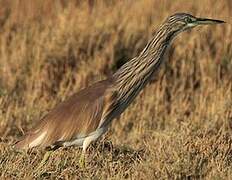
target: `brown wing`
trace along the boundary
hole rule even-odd
[[[72,139],[78,136],[85,136],[97,129],[103,113],[104,109],[107,105],[106,98],[109,97],[112,92],[109,90],[112,84],[113,83],[111,79],[109,79],[102,81],[98,82],[80,91],[69,98],[65,101],[61,103],[57,106],[44,117],[35,128],[30,131],[26,135],[22,141],[19,141],[16,145],[16,147],[25,149],[30,148],[37,146],[45,147],[53,144],[59,141],[67,141]]]

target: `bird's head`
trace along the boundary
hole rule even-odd
[[[213,24],[226,23],[223,21],[214,19],[202,18],[198,18],[193,16],[189,14],[183,13],[177,13],[167,18],[165,25],[168,29],[168,30],[174,34],[178,34],[180,32],[184,31],[188,29],[191,29],[199,25],[208,25]]]

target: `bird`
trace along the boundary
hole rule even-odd
[[[40,147],[44,148],[49,147],[66,147],[75,145],[83,148],[82,149],[81,159],[84,159],[88,146],[95,141],[107,131],[113,120],[123,113],[139,93],[148,83],[156,71],[158,71],[165,58],[164,57],[171,42],[178,34],[182,32],[200,25],[217,24],[226,23],[221,20],[195,17],[187,13],[176,13],[176,14],[169,16],[158,28],[143,50],[135,57],[128,61],[123,65],[114,73],[107,78],[82,89],[78,92],[57,105],[49,112],[30,130],[25,134],[23,138],[16,143],[15,147],[19,149],[30,149],[36,147]]]

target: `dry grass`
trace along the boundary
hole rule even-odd
[[[139,179],[229,179],[232,175],[232,33],[231,19],[232,15],[232,4],[230,0],[202,0],[188,1],[182,0],[170,1],[166,0],[161,3],[157,0],[123,1],[90,1],[86,2],[74,1],[66,1],[38,0],[30,1],[22,0],[8,1],[0,1],[0,133],[1,137],[0,150],[0,177],[13,179],[36,178],[71,178],[120,179],[126,178]],[[106,77],[117,69],[120,65],[136,55],[143,48],[155,29],[166,17],[175,12],[188,12],[195,15],[221,19],[227,21],[226,25],[197,28],[190,32],[184,33],[177,38],[171,48],[168,60],[157,75],[136,100],[120,118],[115,120],[109,133],[91,147],[88,152],[88,162],[86,168],[82,169],[77,166],[81,151],[74,147],[54,151],[45,166],[39,167],[45,151],[35,149],[26,153],[17,153],[10,145],[35,124],[54,105],[85,86]]]

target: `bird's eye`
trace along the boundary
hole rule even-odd
[[[193,22],[191,18],[187,17],[185,19],[186,24],[187,23],[192,23]]]

